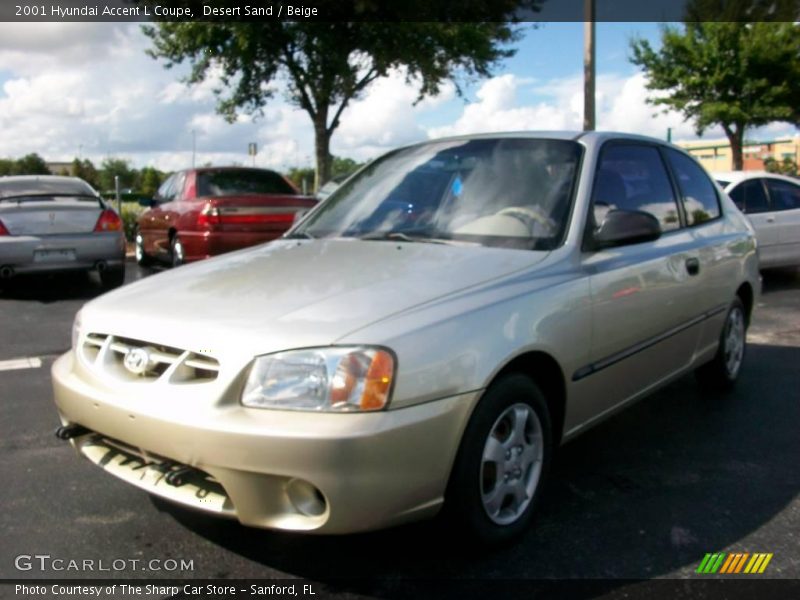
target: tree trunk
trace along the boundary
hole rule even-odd
[[[731,149],[732,163],[732,170],[739,171],[743,169],[743,147],[744,127],[736,126],[735,128],[723,127],[728,138]]]
[[[330,179],[331,171],[330,139],[331,135],[327,127],[327,113],[318,115],[314,119],[315,143],[315,157],[316,161],[315,184],[315,192]]]

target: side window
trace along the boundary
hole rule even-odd
[[[762,179],[751,179],[744,181],[732,189],[729,195],[736,205],[743,211],[749,214],[761,213],[770,210],[769,202],[762,183]]]
[[[651,146],[639,145],[613,144],[603,149],[593,191],[593,202],[595,223],[599,226],[609,210],[625,210],[649,212],[659,220],[663,232],[680,228],[677,204],[665,166],[657,149]]]
[[[700,166],[690,158],[683,154],[671,149],[667,149],[667,156],[678,182],[686,213],[688,225],[694,225],[720,217],[720,209],[717,194],[714,186],[709,178]]]
[[[171,195],[168,201],[182,200],[183,198],[184,185],[186,177],[185,173],[182,172],[175,175],[173,188],[171,191]]]
[[[167,202],[173,193],[176,175],[172,175],[165,180],[158,189],[155,196],[155,200],[159,203]]]
[[[771,201],[772,209],[778,211],[783,210],[800,209],[800,186],[789,182],[775,179],[765,179]]]

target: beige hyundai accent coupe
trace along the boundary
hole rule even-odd
[[[745,331],[760,290],[756,241],[751,226],[696,162],[680,149],[654,139],[611,133],[528,132],[460,137],[422,143],[387,153],[355,174],[278,241],[147,278],[87,303],[75,318],[72,350],[58,359],[52,369],[55,400],[63,425],[56,433],[103,470],[153,494],[256,527],[323,533],[345,533],[381,528],[441,513],[461,530],[484,542],[504,541],[521,533],[531,520],[557,446],[690,370],[707,386],[729,388],[739,376],[745,352]]]

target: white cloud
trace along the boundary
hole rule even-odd
[[[659,138],[666,137],[668,127],[672,129],[673,139],[686,139],[696,137],[693,126],[690,122],[686,122],[680,114],[674,111],[664,112],[662,107],[646,103],[647,98],[653,96],[653,92],[646,89],[646,78],[642,72],[627,78],[611,77],[601,81],[599,103],[598,126],[603,129],[648,135]],[[716,128],[707,132],[712,135],[716,133]]]
[[[419,116],[452,100],[455,96],[455,87],[451,84],[445,84],[438,96],[428,97],[415,105],[418,96],[419,86],[418,82],[407,82],[404,72],[396,69],[387,77],[373,83],[363,98],[352,101],[343,113],[340,126],[334,135],[332,145],[334,154],[346,156],[361,160],[370,159],[394,147],[423,140],[427,137],[425,129],[418,123]]]
[[[581,129],[583,120],[583,79],[579,76],[552,80],[530,87],[529,82],[512,74],[505,74],[488,80],[478,89],[476,101],[467,105],[458,119],[453,124],[430,128],[428,132],[431,137],[482,132],[499,131]],[[627,78],[616,75],[599,75],[596,84],[596,115],[597,129],[627,132],[664,138],[668,127],[673,127],[673,137],[694,137],[692,126],[684,122],[681,116],[673,111],[663,114],[659,108],[646,103],[649,92],[645,87],[645,79],[641,72]],[[519,98],[523,91],[532,93],[543,100],[529,104],[522,104]]]
[[[531,105],[519,105],[518,92],[522,86],[530,83],[512,74],[505,74],[487,80],[476,93],[477,101],[467,104],[461,115],[453,124],[430,128],[428,132],[430,137],[435,137],[482,132],[505,131],[572,129],[576,127],[577,117],[569,105],[559,102],[541,102]],[[558,95],[564,96],[559,90]]]

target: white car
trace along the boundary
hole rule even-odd
[[[795,266],[800,265],[800,180],[794,178],[761,171],[736,171],[724,173],[714,173],[713,176],[738,207],[746,214],[756,231],[759,245],[760,268],[774,268]]]

